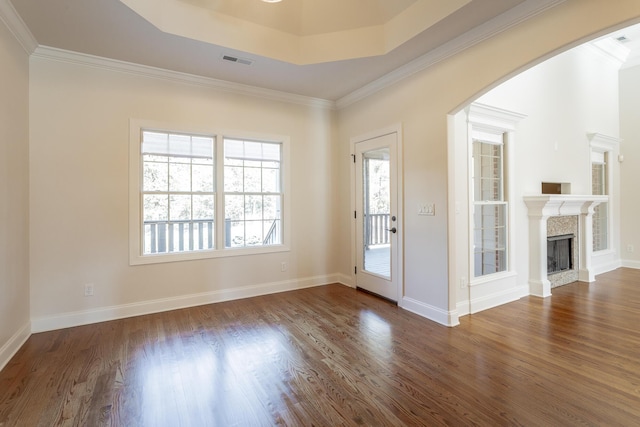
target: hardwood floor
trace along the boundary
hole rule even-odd
[[[448,329],[367,294],[339,285],[334,285],[109,322],[33,335],[0,374],[0,426],[251,426],[274,425],[309,426],[366,425],[370,426],[497,425],[557,426],[578,425],[638,425],[640,418],[640,270],[621,269],[599,276],[594,284],[576,283],[557,288],[548,300],[531,297],[463,318],[460,326]]]

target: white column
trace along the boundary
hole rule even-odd
[[[548,216],[538,213],[529,212],[529,249],[530,253],[529,278],[529,283],[530,295],[541,297],[547,297],[551,295],[551,284],[547,277],[547,222]]]
[[[581,210],[579,227],[580,235],[580,254],[578,276],[578,281],[589,282],[595,282],[595,275],[592,266],[593,239],[593,216],[595,207],[601,203],[598,201],[587,201],[583,206]]]

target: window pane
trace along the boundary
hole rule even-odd
[[[262,196],[252,195],[254,196],[245,196],[245,220],[260,220],[263,218],[262,201]]]
[[[242,247],[245,245],[244,236],[244,221],[229,221],[226,223],[227,227],[225,234],[226,238],[225,247]]]
[[[592,233],[593,235],[593,251],[599,251],[608,249],[608,203],[605,202],[598,205],[594,209]]]
[[[173,162],[169,164],[169,169],[170,173],[169,180],[169,187],[170,191],[188,192],[192,190],[191,189],[190,164],[185,164],[182,160],[180,163]]]
[[[192,192],[214,192],[214,171],[212,166],[208,165],[192,165]]]
[[[476,204],[474,212],[474,263],[475,261],[474,272],[476,277],[497,272],[506,271],[507,221],[507,206],[505,202],[500,204]]]
[[[225,219],[238,220],[243,220],[245,211],[244,204],[244,195],[225,195]]]
[[[144,221],[164,221],[168,220],[168,195],[143,195],[143,215]]]
[[[225,166],[224,171],[224,192],[243,192],[243,171],[242,167],[229,167]]]
[[[280,218],[280,196],[263,196],[263,215],[264,219],[272,220]]]
[[[261,169],[252,167],[250,168],[245,167],[244,172],[244,192],[261,192]]]
[[[245,230],[245,245],[250,246],[262,245],[263,241],[262,221],[246,221]]]
[[[214,218],[215,206],[214,195],[193,195],[193,219],[200,220],[209,219],[213,220]]]
[[[170,221],[191,220],[191,195],[171,195],[170,198]]]
[[[143,170],[143,191],[167,191],[168,187],[168,165],[166,162],[166,157],[163,163],[148,161],[144,161]]]
[[[280,187],[279,170],[275,169],[262,169],[262,192],[268,193],[271,192],[280,192]]]

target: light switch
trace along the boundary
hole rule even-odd
[[[425,204],[420,204],[418,207],[418,215],[433,216],[435,215],[435,204],[433,203],[429,203]]]

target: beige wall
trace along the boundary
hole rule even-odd
[[[228,93],[199,85],[182,83],[47,59],[37,55],[32,57],[30,105],[31,119],[31,306],[34,329],[38,330],[126,315],[334,281],[338,266],[334,249],[333,225],[336,220],[334,154],[331,143],[334,138],[333,112],[325,108],[305,106]],[[131,118],[157,121],[199,129],[233,130],[290,136],[291,174],[291,214],[292,236],[290,252],[135,266],[128,265],[128,187],[129,122]],[[94,283],[94,297],[84,297],[84,283]],[[288,262],[288,271],[281,272],[281,262]]]
[[[447,206],[453,206],[454,201],[447,198],[447,115],[458,111],[460,107],[519,71],[560,51],[576,45],[608,30],[631,22],[640,16],[640,3],[632,0],[618,1],[614,9],[605,1],[568,0],[556,7],[411,77],[339,112],[340,148],[344,156],[348,154],[350,137],[368,132],[380,126],[401,122],[404,129],[404,255],[404,296],[422,303],[421,313],[434,318],[448,314],[452,325],[456,322],[456,298],[457,274],[454,264],[448,265],[447,253],[454,240],[447,240],[448,220]],[[344,238],[341,271],[348,272],[349,244],[348,238],[352,225],[347,210],[343,209],[341,228]],[[436,202],[436,217],[419,217],[415,208],[423,202]],[[349,173],[348,166],[344,165],[341,171],[343,181],[348,182]],[[350,193],[345,189],[342,194],[342,205],[347,207]]]
[[[28,223],[29,219],[28,200],[28,148],[28,55],[0,20],[0,370],[30,333],[29,318],[29,242]]]
[[[638,120],[638,111],[640,111],[640,65],[629,69],[622,70],[620,76],[620,122],[622,142],[620,150],[624,157],[624,161],[620,165],[622,199],[621,200],[621,219],[622,223],[621,242],[621,253],[624,267],[640,268],[640,208],[640,202],[638,184],[640,180],[640,133],[640,120]]]

